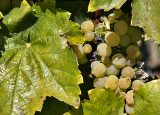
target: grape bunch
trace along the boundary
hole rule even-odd
[[[137,43],[142,37],[142,33],[139,27],[129,26],[129,21],[123,18],[127,16],[123,13],[121,9],[115,9],[112,13],[107,16],[103,16],[100,18],[101,22],[95,28],[93,22],[89,20],[88,21],[84,21],[81,25],[81,30],[84,34],[85,39],[86,37],[86,42],[82,45],[75,45],[71,46],[71,48],[76,55],[78,60],[79,64],[84,64],[88,62],[90,62],[91,74],[95,76],[95,78],[93,82],[93,86],[96,88],[104,88],[113,90],[120,93],[122,97],[126,100],[125,110],[127,114],[134,114],[134,97],[133,99],[134,90],[137,90],[139,86],[144,84],[142,81],[134,79],[135,75],[134,67],[138,60],[142,59],[142,54],[139,48]]]

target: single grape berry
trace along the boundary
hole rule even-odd
[[[94,26],[93,22],[89,21],[85,21],[81,24],[81,28],[82,32],[87,33],[85,32],[92,31],[94,30]]]
[[[120,77],[119,82],[118,84],[121,89],[128,89],[130,87],[131,83],[131,82],[130,78],[121,78]]]
[[[126,103],[125,107],[125,111],[130,115],[134,115],[134,106],[132,105],[130,105]]]
[[[106,43],[102,43],[98,45],[97,48],[98,55],[103,56],[110,56],[112,52],[112,49],[110,48],[111,47],[106,44]]]
[[[125,35],[128,30],[128,25],[125,21],[121,20],[119,21],[117,21],[114,26],[114,30],[117,34],[121,35]]]
[[[108,45],[112,47],[117,46],[119,45],[120,39],[119,35],[117,33],[113,32],[107,32],[105,35],[105,41]]]
[[[84,53],[88,54],[89,53],[92,51],[92,46],[89,44],[85,44],[83,47],[83,49]]]
[[[102,63],[106,65],[107,64],[110,62],[110,58],[107,56],[102,56],[101,59]]]
[[[71,48],[76,55],[77,59],[79,59],[83,58],[84,54],[83,48],[82,45],[72,45]]]
[[[117,16],[115,17],[118,18],[123,14],[123,11],[120,9],[115,9],[113,13]]]
[[[130,36],[125,34],[125,35],[120,36],[120,44],[119,42],[120,46],[123,46],[124,47],[129,45],[130,41]]]
[[[91,62],[91,69],[93,69],[94,68],[96,64],[100,63],[100,61],[95,61]]]
[[[126,65],[126,60],[124,56],[120,53],[118,53],[112,56],[112,62],[115,67],[120,68],[124,68]]]
[[[96,63],[92,70],[92,74],[96,77],[104,77],[106,73],[106,66],[105,65],[101,63],[97,63],[97,65]]]
[[[92,41],[94,38],[94,33],[91,31],[87,31],[84,35],[84,36],[86,39],[86,41]]]
[[[131,90],[127,92],[126,95],[126,100],[127,104],[134,104],[133,91],[134,90]]]
[[[118,86],[118,78],[114,75],[110,75],[105,81],[105,87],[106,89],[110,88],[112,90],[116,90]]]
[[[121,72],[122,76],[125,77],[129,77],[131,80],[135,75],[135,73],[133,68],[128,66],[124,68],[123,68]]]
[[[134,90],[138,90],[139,85],[143,85],[144,83],[140,80],[134,80],[132,84],[132,89]]]
[[[134,45],[130,45],[129,47],[128,45],[126,52],[129,57],[134,58],[138,58],[140,55],[140,51],[138,47]]]
[[[103,88],[105,84],[105,79],[106,81],[107,77],[102,77],[104,78],[95,78],[93,82],[93,86],[96,88]]]
[[[136,60],[135,59],[128,56],[126,58],[126,62],[127,66],[133,67],[136,63]]]
[[[107,75],[118,75],[120,71],[120,69],[115,67],[111,62],[107,64],[106,67],[107,71],[106,72]]]
[[[79,59],[78,60],[79,65],[80,64],[84,64],[88,62],[88,60],[85,55],[81,58]]]

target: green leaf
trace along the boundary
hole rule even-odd
[[[6,44],[7,43],[5,51],[2,55],[0,62],[0,115],[21,114],[33,115],[35,111],[41,110],[43,101],[47,96],[52,96],[73,106],[78,109],[80,102],[79,95],[81,92],[78,85],[83,82],[82,76],[81,76],[79,71],[77,62],[76,57],[68,47],[67,42],[65,38],[61,36],[62,32],[69,29],[65,27],[65,24],[69,22],[70,13],[62,11],[60,12],[57,11],[54,15],[51,11],[47,10],[36,22],[27,32],[30,30],[30,35],[29,33],[28,40],[22,33],[21,37],[17,36],[10,38],[6,39]]]
[[[108,11],[114,8],[118,9],[128,0],[90,0],[90,2],[88,8],[88,12],[93,12],[99,9],[104,9],[104,11]]]
[[[93,89],[89,91],[89,94],[90,100],[85,100],[83,104],[82,102],[83,111],[84,115],[122,115],[123,113],[124,105],[124,101],[122,97],[118,94],[115,94],[115,92],[108,89],[107,90],[103,89]]]
[[[23,1],[21,4],[21,7],[19,8],[15,8],[8,14],[4,17],[3,24],[7,27],[8,31],[12,32],[13,33],[17,33],[21,31],[26,29],[27,28],[32,25],[32,20],[34,20],[30,17],[34,17],[32,15],[32,9],[28,3],[24,0]],[[3,25],[2,28],[3,30]]]
[[[153,81],[146,83],[143,85],[139,86],[138,90],[134,93],[135,103],[134,112],[135,110],[135,115],[158,115],[160,114],[160,110],[159,106],[160,102],[160,80],[153,80]]]
[[[145,38],[148,39],[146,38],[151,38],[151,40],[155,41],[155,42],[160,44],[160,21],[159,23],[160,15],[160,10],[159,5],[160,7],[160,1],[158,0],[134,0],[132,7],[132,20],[131,25],[139,26],[140,27],[144,29],[145,33]]]
[[[55,11],[56,1],[57,0],[45,0],[39,4],[43,12],[47,11],[45,10],[48,9],[53,12]]]

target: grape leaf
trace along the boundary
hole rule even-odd
[[[159,5],[160,7],[160,1],[158,0],[134,0],[132,7],[132,18],[131,25],[139,26],[139,27],[143,28],[145,33],[145,37],[146,39],[151,38],[151,40],[155,41],[155,42],[160,44],[160,21],[159,23],[160,15],[159,13],[160,11]]]
[[[90,2],[88,8],[88,12],[93,12],[99,9],[104,9],[104,11],[108,11],[114,8],[118,9],[128,0],[90,0]]]
[[[53,12],[55,11],[56,1],[57,0],[44,0],[44,1],[39,3],[40,6],[43,12],[47,11],[45,10],[48,9]]]
[[[25,32],[29,32],[28,39],[26,39],[26,35],[24,36],[20,34],[11,38],[6,39],[6,43],[5,52],[2,53],[2,57],[0,61],[0,114],[27,114],[32,115],[36,111],[41,110],[42,104],[46,96],[52,96],[73,106],[78,109],[80,102],[79,95],[81,92],[78,85],[83,82],[82,77],[79,72],[76,57],[71,51],[68,47],[66,39],[62,36],[67,29],[68,33],[73,28],[66,27],[66,23],[71,22],[69,21],[70,13],[63,11],[57,11],[54,15],[51,11],[47,10],[36,22],[31,28],[26,30]]]
[[[21,7],[19,8],[15,8],[8,14],[4,17],[3,23],[10,33],[17,33],[21,31],[26,29],[31,26],[33,21],[32,10],[31,6],[24,0],[21,4]],[[2,25],[2,29],[4,28]]]
[[[160,80],[153,80],[153,81],[146,83],[143,85],[139,86],[138,90],[134,93],[135,103],[134,112],[135,110],[135,115],[159,115],[160,113],[160,106],[159,108],[160,100]]]
[[[120,114],[119,115],[123,114],[124,105],[124,101],[122,97],[118,94],[115,94],[115,92],[108,89],[107,90],[103,89],[93,89],[89,91],[89,94],[90,100],[85,100],[83,104],[82,102],[83,111],[84,115],[116,115]]]

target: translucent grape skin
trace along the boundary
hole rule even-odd
[[[133,68],[128,66],[124,68],[123,68],[121,72],[122,76],[125,77],[129,77],[131,80],[135,75],[135,73]]]
[[[120,53],[118,53],[112,56],[112,62],[115,67],[120,68],[124,68],[126,65],[126,60],[124,56]]]
[[[91,31],[87,31],[84,35],[84,36],[86,39],[86,41],[92,41],[94,38],[95,37],[93,32]]]
[[[97,65],[96,63],[92,70],[92,74],[96,77],[104,77],[106,73],[106,66],[105,65],[101,63],[97,63]]]
[[[136,42],[140,40],[142,37],[142,33],[139,28],[140,27],[134,27],[132,26],[128,28],[127,34],[130,35],[131,39],[132,42]]]
[[[131,83],[131,82],[130,78],[121,78],[120,77],[119,82],[118,84],[121,89],[128,89],[130,87]]]
[[[117,46],[119,45],[120,39],[119,35],[117,33],[113,32],[107,32],[105,35],[105,41],[108,45],[112,47]]]
[[[126,99],[126,93],[124,92],[120,92],[120,93],[124,100]]]
[[[129,45],[130,41],[130,36],[129,36],[125,34],[125,35],[120,36],[120,44],[119,42],[120,46],[123,46],[124,47]]]
[[[85,55],[81,58],[79,59],[78,60],[79,65],[80,64],[84,64],[88,62],[88,60]]]
[[[133,67],[136,63],[136,60],[135,59],[128,56],[126,58],[126,62],[127,66]]]
[[[107,56],[102,56],[101,59],[102,63],[106,65],[107,64],[110,62],[110,58]]]
[[[106,89],[110,88],[112,90],[116,90],[118,86],[118,78],[114,75],[110,75],[105,81],[105,87]]]
[[[106,67],[107,71],[106,72],[107,75],[118,75],[120,71],[120,69],[115,67],[111,62],[107,64]]]
[[[115,8],[114,13],[116,16],[116,18],[119,18],[123,13],[124,12],[120,9],[116,9]]]
[[[106,81],[107,77],[102,77],[104,78],[95,78],[93,82],[93,86],[96,88],[103,88],[105,84],[105,79]]]
[[[81,28],[82,32],[87,33],[85,32],[92,31],[94,30],[94,26],[93,22],[89,21],[85,21],[81,24]]]
[[[134,45],[130,45],[129,47],[128,45],[126,52],[129,57],[134,58],[138,58],[140,55],[140,51],[138,47]]]
[[[77,59],[79,59],[83,58],[84,54],[83,48],[82,45],[72,45],[71,48],[76,55]]]
[[[126,103],[125,108],[126,112],[130,115],[134,115],[134,106],[132,105],[130,105]]]
[[[98,55],[103,56],[110,56],[112,52],[112,49],[110,48],[111,47],[106,44],[106,43],[102,43],[98,45],[97,48]]]
[[[121,20],[119,21],[117,21],[114,26],[114,30],[117,34],[121,35],[125,35],[128,30],[128,25],[125,21]]]
[[[134,90],[138,90],[139,85],[143,85],[144,83],[140,80],[134,80],[132,84],[132,89]]]
[[[89,44],[85,44],[83,47],[83,49],[84,53],[88,54],[89,53],[92,51],[92,46]]]
[[[98,61],[95,61],[91,62],[91,69],[93,69],[94,68],[96,64],[101,63]]]
[[[134,104],[133,91],[134,90],[131,90],[127,92],[126,95],[126,100],[127,104],[129,104],[133,105]]]

